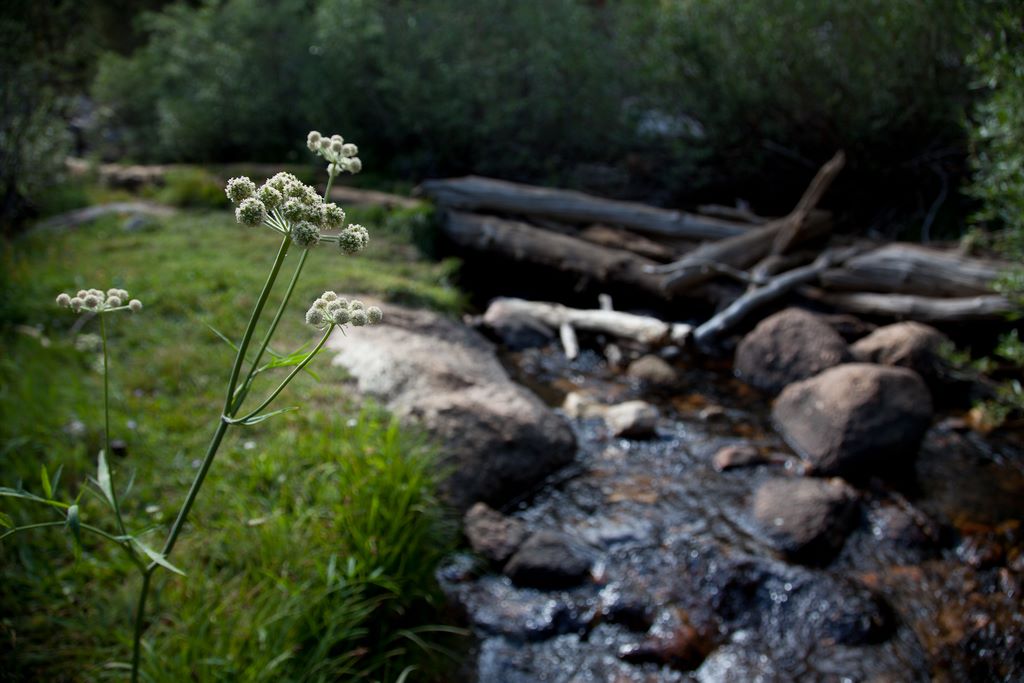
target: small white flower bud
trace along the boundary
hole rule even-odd
[[[334,140],[331,144],[331,151],[336,154],[342,154],[343,150],[347,145],[345,145],[338,141]]]
[[[137,299],[131,299],[128,304],[129,309],[133,312],[138,312],[142,310],[143,306],[141,301]]]
[[[333,291],[328,290],[323,293],[320,298],[325,301],[330,302],[336,301],[338,299],[337,294]]]
[[[318,131],[313,130],[308,133],[307,138],[307,146],[311,151],[315,152],[318,150],[318,146],[322,136]]]
[[[118,292],[118,296],[124,301],[129,299],[129,295],[128,291],[123,289],[119,289]]]
[[[281,192],[268,184],[264,184],[259,190],[257,194],[258,198],[263,202],[267,210],[271,211],[277,208],[283,200]]]
[[[309,222],[303,221],[294,225],[291,230],[291,238],[293,243],[301,247],[307,248],[318,243],[320,238],[320,232],[318,228]]]
[[[109,296],[106,303],[109,307],[114,308],[118,307],[122,305],[122,301],[119,297],[115,295],[116,296]]]
[[[332,229],[340,228],[344,223],[346,215],[343,209],[334,203],[326,203],[321,206],[321,222],[325,228]]]
[[[353,299],[349,304],[349,308],[353,310],[365,310],[365,305],[362,301],[357,299]]]
[[[236,204],[247,198],[252,197],[256,191],[256,187],[252,180],[244,176],[229,179],[226,187],[225,192],[229,199]]]
[[[361,309],[351,311],[350,319],[351,325],[358,327],[367,325],[368,319],[368,315],[366,311]]]
[[[88,289],[88,293],[96,297],[101,301],[105,298],[105,294],[102,290],[96,289]]]
[[[349,322],[351,314],[349,309],[340,305],[332,313],[332,320],[335,325],[343,325]]]
[[[253,197],[249,197],[241,201],[236,211],[236,220],[240,223],[250,226],[257,226],[265,220],[267,214],[265,206],[262,201]]]
[[[285,172],[279,172],[269,179],[266,184],[272,187],[282,194],[285,194],[285,188],[290,184],[300,182],[293,174]]]
[[[305,318],[306,323],[312,326],[320,328],[324,325],[325,320],[324,315],[321,309],[313,305],[307,312]]]
[[[350,143],[346,143],[338,150],[344,157],[349,158],[356,157],[358,154],[358,147],[354,144]]]
[[[362,168],[361,160],[358,157],[354,157],[347,160],[346,166],[348,171],[353,174],[356,174],[360,172]]]
[[[60,306],[65,307],[69,307],[71,304],[71,298],[68,294],[64,293],[60,293],[56,299],[56,303]]]
[[[83,303],[84,307],[89,308],[96,308],[100,302],[99,298],[94,295],[90,293],[83,299]]]
[[[89,292],[85,290],[79,290],[75,296],[78,298],[83,299],[89,294]]]
[[[341,135],[337,134],[333,134],[330,139],[332,143],[344,144],[344,139]]]
[[[366,311],[369,324],[377,324],[381,322],[383,317],[382,310],[378,307],[372,306],[368,308],[367,307]]]
[[[339,246],[342,252],[349,255],[357,253],[365,248],[369,239],[368,233],[364,227],[358,224],[352,224],[339,233],[338,238],[339,242]]]
[[[327,138],[322,138],[319,142],[319,148],[321,152],[325,152],[329,150],[331,143],[331,139]]]
[[[294,198],[290,198],[282,205],[281,212],[286,219],[293,222],[298,222],[304,220],[307,214],[307,207],[298,199]]]
[[[84,304],[83,298],[79,298],[78,296],[71,298],[69,304],[71,308],[74,312],[79,312]]]

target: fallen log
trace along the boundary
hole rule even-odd
[[[603,223],[620,226],[642,233],[694,240],[717,239],[743,234],[749,229],[749,225],[631,202],[606,199],[575,191],[538,187],[477,176],[467,176],[459,178],[428,180],[421,184],[420,191],[434,199],[441,207],[465,211],[483,211],[542,217],[577,224]]]
[[[598,224],[589,227],[579,232],[578,236],[582,239],[602,246],[626,250],[657,261],[670,261],[678,254],[668,247],[637,234],[603,225]]]
[[[604,247],[566,235],[554,233],[520,222],[476,214],[448,211],[442,221],[442,232],[458,246],[476,251],[499,253],[514,260],[540,265],[591,279],[598,283],[623,285],[639,290],[663,300],[665,295],[661,288],[661,278],[647,271],[656,262],[623,250]]]
[[[859,293],[837,293],[804,286],[799,292],[804,296],[827,304],[843,311],[860,315],[884,317],[930,323],[951,323],[1002,319],[1016,307],[1002,295],[988,295],[971,297],[937,298],[904,294]]]
[[[757,263],[768,254],[778,255],[798,244],[827,234],[831,228],[830,220],[814,210],[824,193],[843,167],[845,156],[840,151],[822,167],[814,177],[793,211],[785,217],[750,230],[744,234],[703,245],[672,264],[654,270],[667,274],[663,287],[668,294],[673,294],[701,283],[714,276],[715,271],[707,266],[713,262],[739,269],[745,269]]]
[[[684,343],[692,331],[692,326],[680,323],[668,323],[651,317],[604,309],[592,310],[571,308],[557,303],[537,302],[511,298],[499,298],[492,301],[483,317],[483,322],[493,327],[497,327],[510,321],[526,322],[532,325],[540,325],[553,331],[562,329],[567,326],[573,330],[605,334],[649,346],[660,346]]]
[[[849,258],[855,253],[856,247],[826,250],[813,263],[793,269],[774,277],[763,286],[748,291],[723,310],[698,327],[693,334],[693,340],[698,348],[705,349],[713,346],[715,342],[738,325],[753,312],[777,300],[800,285],[813,281],[828,268]]]
[[[1011,265],[1002,262],[966,257],[956,253],[910,244],[898,244],[887,245],[859,255],[846,262],[842,268],[825,271],[821,277],[822,286],[828,290],[859,291],[958,297],[991,294],[993,281]]]

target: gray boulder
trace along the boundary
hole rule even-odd
[[[914,459],[932,416],[931,396],[922,379],[911,370],[869,364],[851,363],[831,368],[809,379],[789,385],[774,402],[772,412],[776,428],[795,451],[808,462],[810,471],[818,474],[860,477],[901,473]]]
[[[526,535],[526,527],[520,520],[506,516],[483,503],[475,503],[464,516],[464,532],[473,550],[479,555],[496,564],[503,564],[524,542]]]
[[[736,374],[749,384],[772,394],[776,394],[789,384],[815,375],[822,371],[851,359],[846,342],[832,327],[815,315],[800,309],[790,307],[763,320],[743,338],[737,348],[734,364]]]
[[[576,540],[561,532],[546,530],[541,530],[529,537],[511,558],[505,567],[504,572],[516,585],[541,589],[557,589],[568,588],[582,583],[589,575],[593,560],[591,551]]]
[[[754,494],[752,508],[754,517],[773,545],[790,559],[806,562],[821,562],[830,559],[841,547],[853,525],[857,508],[857,496],[855,490],[838,478],[827,480],[811,478],[775,478],[762,483]]]
[[[931,385],[941,378],[944,365],[940,351],[941,347],[949,341],[946,336],[931,326],[916,322],[902,322],[879,328],[850,347],[851,353],[857,361],[907,368],[916,372]]]
[[[488,342],[477,333],[458,322],[435,313],[387,304],[382,325],[361,328],[347,335],[334,334],[327,347],[337,353],[334,363],[343,366],[357,380],[359,392],[380,399],[400,420],[416,422],[441,444],[449,473],[441,492],[448,503],[463,511],[479,500],[497,506],[538,484],[548,474],[572,461],[576,449],[575,439],[566,421],[529,391],[511,381]]]

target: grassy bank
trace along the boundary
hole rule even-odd
[[[410,664],[419,667],[418,680],[446,666],[437,649],[451,644],[452,636],[430,626],[441,621],[431,571],[453,540],[453,529],[433,497],[437,454],[416,435],[399,429],[384,412],[347,396],[341,371],[321,361],[289,387],[281,403],[305,408],[229,435],[193,512],[175,560],[188,578],[161,573],[145,641],[144,676],[150,681],[246,681],[395,680]],[[102,396],[94,322],[73,330],[75,317],[53,304],[55,293],[87,287],[124,287],[146,304],[141,314],[118,316],[110,326],[114,437],[126,441],[127,456],[115,460],[115,482],[123,489],[134,482],[122,501],[131,530],[149,529],[160,539],[180,503],[217,417],[233,352],[208,326],[234,339],[244,327],[278,242],[273,234],[236,225],[228,211],[189,211],[126,230],[122,219],[110,218],[59,235],[32,235],[4,247],[0,310],[0,469],[6,486],[21,478],[30,490],[40,491],[39,468],[64,466],[60,487],[68,498],[93,470],[102,435]],[[114,547],[91,544],[76,562],[69,537],[56,529],[23,532],[0,543],[0,680],[92,681],[125,679],[137,577]],[[346,258],[330,250],[313,250],[282,325],[290,353],[313,337],[301,318],[311,300],[327,288],[456,311],[462,299],[447,282],[452,265],[423,261],[408,240],[417,215],[352,210],[349,218],[371,228],[372,246],[359,258]],[[97,497],[83,496],[82,521],[104,526],[110,521]],[[19,523],[41,518],[42,512],[5,502],[1,509]]]

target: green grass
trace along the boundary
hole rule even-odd
[[[438,475],[436,453],[416,435],[397,427],[381,409],[361,405],[345,392],[343,371],[320,359],[279,398],[278,406],[303,405],[303,410],[229,432],[172,560],[189,574],[186,579],[160,571],[145,638],[145,681],[275,681],[396,680],[409,665],[417,665],[416,680],[442,680],[448,661],[439,651],[459,639],[432,625],[443,621],[432,569],[454,541],[453,525],[433,497]],[[125,232],[115,217],[59,235],[32,235],[6,246],[0,258],[0,479],[40,492],[39,468],[64,466],[59,496],[70,498],[93,469],[102,436],[102,393],[96,351],[76,349],[75,316],[52,303],[57,292],[89,287],[123,286],[146,305],[142,313],[111,318],[112,435],[127,442],[128,457],[114,462],[116,484],[123,489],[134,474],[133,491],[121,501],[132,532],[152,529],[152,544],[158,545],[181,501],[216,422],[234,352],[206,326],[238,338],[279,244],[273,232],[239,227],[227,212],[187,212],[155,222],[146,232]],[[29,531],[0,542],[0,681],[70,681],[125,680],[138,577],[121,552],[90,540],[76,562],[70,538],[59,529]],[[353,209],[349,218],[371,228],[371,247],[358,259],[327,249],[313,250],[280,329],[276,351],[293,351],[317,334],[301,322],[305,308],[325,288],[458,312],[464,300],[448,283],[454,264],[425,262],[409,243],[402,216]],[[97,497],[85,494],[82,521],[111,529],[111,520]],[[20,523],[46,518],[45,511],[3,501],[0,509]],[[254,393],[269,391],[280,377],[266,377]],[[286,282],[298,254],[291,253],[282,272]],[[96,333],[94,320],[80,333]]]

